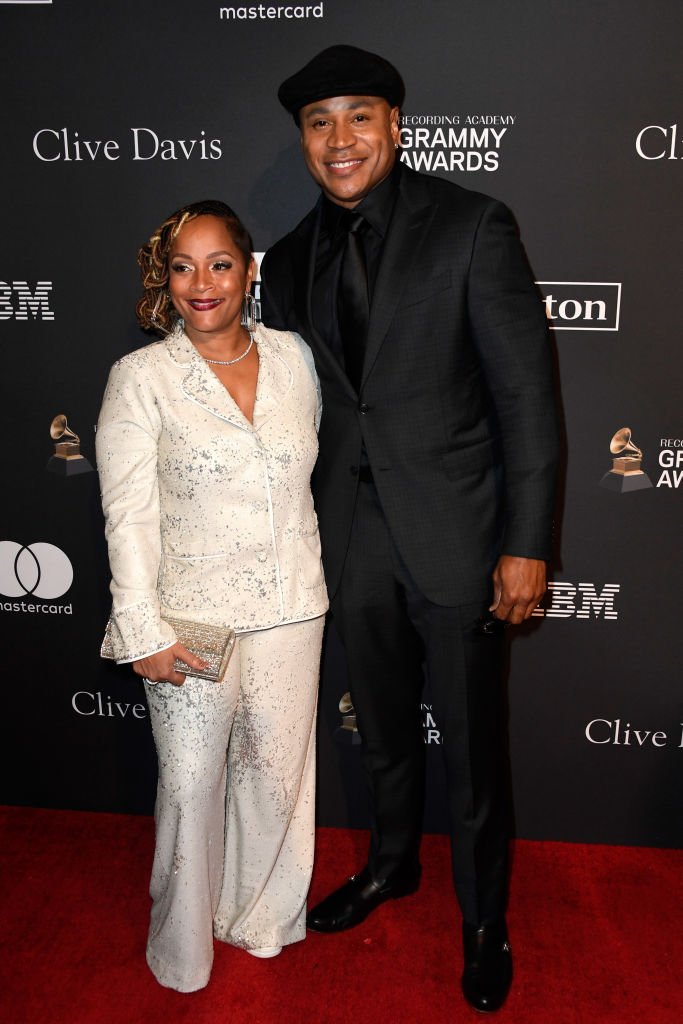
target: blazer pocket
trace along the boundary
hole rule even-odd
[[[175,556],[164,554],[159,581],[159,597],[163,606],[175,611],[199,612],[221,604],[230,585],[230,562],[226,554]]]
[[[399,305],[398,309],[405,309],[428,300],[451,287],[451,270],[446,270],[437,274],[430,278],[421,279],[420,282],[409,287],[404,294],[404,298]]]
[[[316,526],[311,532],[298,534],[297,543],[298,578],[301,586],[307,589],[321,586],[324,582],[324,577],[321,556],[321,546],[319,533]]]

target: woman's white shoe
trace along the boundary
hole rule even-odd
[[[251,949],[247,949],[246,952],[255,957],[260,958],[271,958],[280,954],[282,950],[282,946],[274,946],[272,947],[264,947]]]

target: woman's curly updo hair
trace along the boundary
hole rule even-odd
[[[171,301],[168,289],[169,273],[169,254],[174,241],[184,225],[197,217],[207,215],[219,218],[225,223],[232,239],[244,258],[245,266],[249,265],[253,248],[251,237],[235,212],[223,202],[215,200],[205,200],[182,207],[167,218],[153,234],[147,243],[140,248],[137,255],[137,261],[140,267],[144,293],[136,306],[137,319],[143,329],[167,333],[172,330],[179,317]]]

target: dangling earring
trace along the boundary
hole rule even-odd
[[[241,325],[247,328],[250,335],[254,334],[256,327],[256,301],[250,291],[246,291],[244,297],[242,306],[241,321]]]

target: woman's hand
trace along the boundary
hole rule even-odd
[[[177,657],[198,671],[207,667],[207,663],[185,648],[180,642],[176,642],[173,646],[149,656],[133,662],[132,666],[135,673],[153,683],[158,682],[168,682],[178,686],[182,685],[186,678],[185,674],[174,670],[174,662]]]

